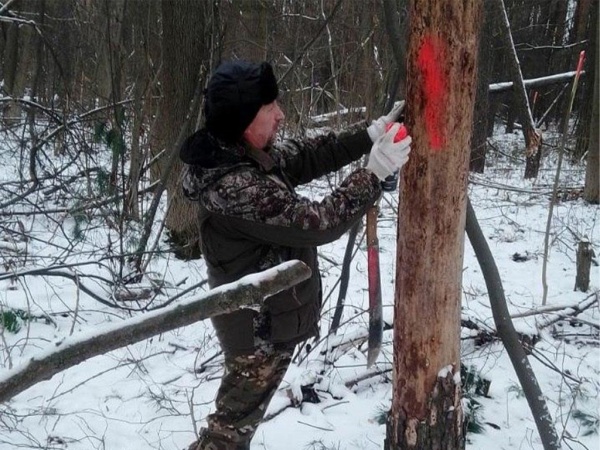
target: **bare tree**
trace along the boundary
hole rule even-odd
[[[155,88],[157,80],[152,67],[153,56],[151,51],[152,43],[151,29],[158,21],[160,7],[157,1],[149,2],[135,2],[136,8],[129,8],[128,13],[133,16],[132,21],[131,39],[134,50],[131,56],[131,82],[133,86],[132,92],[133,100],[131,113],[132,117],[130,155],[130,170],[127,183],[128,191],[127,201],[123,205],[125,214],[134,220],[140,220],[140,208],[138,195],[140,179],[142,175],[142,166],[148,155],[143,145],[144,137],[144,130],[151,125],[148,113],[152,105],[151,94]]]
[[[202,66],[208,69],[209,53],[205,45],[206,41],[204,33],[206,29],[207,17],[211,9],[211,3],[199,2],[192,0],[162,0],[162,20],[163,28],[162,67],[160,78],[162,89],[158,113],[160,118],[156,125],[155,140],[155,152],[166,150],[167,156],[180,150],[174,146],[181,128],[186,122],[186,115],[200,76]],[[191,204],[183,198],[179,177],[183,164],[178,160],[174,164],[167,183],[168,207],[166,218],[166,227],[169,231],[176,251],[180,251],[182,257],[191,257],[198,254],[199,239],[197,221],[197,204]],[[187,126],[186,134],[191,134],[196,121],[192,120]],[[194,116],[198,114],[198,109],[190,114]],[[163,163],[159,170],[167,169]]]
[[[578,115],[578,119],[575,123],[575,134],[577,141],[571,156],[572,161],[581,161],[589,147],[590,129],[598,124],[593,117],[593,110],[598,101],[594,95],[594,83],[595,75],[598,70],[599,61],[595,50],[599,44],[599,25],[598,25],[600,5],[598,1],[580,0],[576,5],[570,35],[573,45],[585,45],[586,53],[586,76],[584,77],[576,108]],[[574,65],[574,59],[570,54],[569,62]]]
[[[490,124],[491,120],[488,113],[489,105],[489,85],[491,80],[493,65],[493,48],[492,44],[493,20],[492,12],[489,7],[489,3],[485,2],[483,9],[483,24],[479,39],[478,58],[477,88],[472,138],[471,143],[470,170],[479,173],[484,173],[486,156],[487,140],[490,133]]]
[[[599,123],[600,119],[599,114],[598,96],[600,95],[599,86],[599,71],[596,66],[595,70],[593,96],[593,109],[589,132],[587,164],[586,171],[584,194],[583,195],[586,201],[596,204],[600,202],[600,182],[599,178],[600,166],[599,161],[600,157],[599,128]],[[600,42],[596,38],[595,52],[595,60],[600,62],[599,53]],[[596,37],[598,33],[598,24],[596,24]]]
[[[19,97],[21,93],[18,88],[18,73],[23,72],[19,70],[19,58],[22,51],[23,43],[23,34],[26,27],[20,27],[19,23],[9,22],[5,22],[1,24],[3,31],[3,61],[3,90],[9,95],[13,97]],[[4,111],[5,118],[9,118],[17,116],[20,109],[16,103],[12,103]]]
[[[404,170],[401,183],[399,214],[394,329],[394,365],[392,406],[387,428],[386,449],[464,449],[463,422],[459,376],[460,356],[459,348],[461,285],[470,136],[476,87],[477,49],[482,2],[475,0],[462,2],[414,0],[410,2],[410,25],[407,79],[408,126],[413,138],[411,159]]]
[[[491,3],[493,13],[499,17],[498,26],[504,49],[508,57],[509,66],[515,90],[515,100],[521,121],[526,147],[526,155],[527,159],[525,173],[525,178],[533,178],[537,177],[541,156],[542,137],[540,132],[535,127],[527,93],[524,85],[522,72],[518,58],[515,49],[508,17],[503,0],[493,0]]]

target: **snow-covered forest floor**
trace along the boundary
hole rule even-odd
[[[218,344],[208,320],[93,358],[32,387],[0,406],[0,449],[138,450],[154,449],[173,450],[186,448],[210,411],[222,371]],[[69,335],[96,333],[104,327],[137,314],[103,305],[77,287],[84,286],[112,303],[115,299],[108,282],[119,269],[117,254],[135,250],[140,231],[136,226],[125,229],[122,239],[99,218],[67,214],[61,209],[73,206],[73,199],[99,190],[96,183],[72,183],[65,189],[38,194],[5,209],[0,217],[0,294],[0,380],[33,355],[51,350],[55,342]],[[253,441],[252,450],[381,450],[385,434],[384,416],[391,403],[392,330],[384,331],[384,348],[375,367],[366,370],[366,344],[337,345],[366,332],[367,283],[365,242],[363,238],[353,259],[346,305],[341,327],[335,337],[327,335],[337,298],[342,261],[347,238],[319,248],[325,296],[321,340],[300,348]],[[598,449],[600,370],[598,287],[598,266],[593,266],[589,292],[574,291],[576,269],[575,256],[578,241],[586,235],[597,253],[600,240],[600,209],[577,198],[570,189],[583,186],[585,166],[565,161],[561,176],[561,201],[554,207],[547,272],[548,292],[547,306],[565,306],[551,313],[527,315],[513,319],[518,332],[537,338],[530,359],[565,449]],[[541,308],[544,240],[551,191],[555,172],[558,137],[547,131],[543,167],[536,181],[523,180],[522,134],[506,134],[497,126],[484,174],[472,174],[468,192],[501,274],[511,315],[521,315]],[[471,381],[465,388],[465,405],[471,419],[467,449],[542,449],[531,413],[508,356],[497,336],[484,280],[470,244],[465,237],[462,316],[472,327],[462,327],[462,362]],[[137,287],[160,292],[153,305],[205,279],[203,261],[180,261],[168,252],[166,237],[161,238],[147,278]],[[379,230],[385,320],[392,323],[394,289],[397,193],[386,193],[381,203]],[[0,204],[14,195],[20,165],[26,164],[7,143],[0,150]],[[100,161],[94,153],[84,154],[66,171],[43,181],[46,187]],[[322,180],[301,188],[301,193],[316,199],[328,192],[330,182]],[[319,403],[297,402],[301,385],[310,385],[318,395]],[[134,310],[147,305],[150,300],[119,300],[120,304]],[[43,160],[46,167],[60,167],[69,156],[60,161]],[[574,316],[573,308],[582,303],[593,305]],[[414,326],[428,326],[427,316]],[[51,214],[40,214],[45,210],[58,210]]]

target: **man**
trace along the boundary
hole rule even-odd
[[[241,450],[250,448],[250,441],[289,365],[296,344],[317,334],[322,296],[316,246],[334,241],[345,233],[381,195],[380,182],[408,161],[411,140],[409,136],[396,144],[392,141],[400,125],[396,124],[386,133],[386,127],[398,118],[398,108],[367,126],[362,123],[343,133],[276,143],[275,136],[285,116],[277,102],[278,87],[271,65],[235,61],[222,64],[212,75],[207,87],[205,101],[205,126],[187,139],[179,154],[186,166],[183,187],[186,197],[199,202],[201,245],[211,288],[234,281],[248,274],[258,272],[292,259],[301,260],[312,269],[312,278],[269,298],[260,312],[246,309],[211,319],[225,356],[225,370],[216,399],[216,410],[206,418],[208,424],[190,450]],[[357,160],[370,151],[370,157],[366,168],[357,169],[342,182],[336,190],[318,202],[299,196],[294,188]]]

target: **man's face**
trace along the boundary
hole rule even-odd
[[[275,137],[280,124],[285,118],[284,114],[276,100],[271,103],[262,106],[253,120],[244,132],[243,137],[249,144],[258,149],[263,149],[274,142]]]

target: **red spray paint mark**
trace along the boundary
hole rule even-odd
[[[447,90],[448,82],[444,67],[446,63],[446,45],[438,37],[432,36],[425,38],[420,48],[417,60],[417,64],[423,78],[425,121],[426,132],[429,139],[430,147],[435,151],[443,150],[446,140],[446,110]]]

